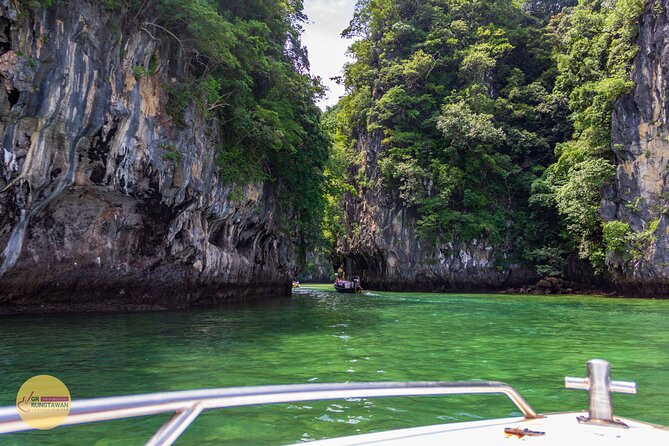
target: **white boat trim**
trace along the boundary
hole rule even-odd
[[[506,446],[520,444],[548,446],[638,446],[665,446],[669,444],[669,431],[661,427],[626,419],[621,419],[629,428],[613,427],[579,422],[580,418],[587,416],[587,412],[555,414],[536,419],[512,418],[498,419],[446,424],[396,430],[316,441],[307,443],[311,446],[433,446],[456,445]],[[521,432],[527,429],[536,435],[521,435],[505,433],[509,429],[516,429]]]

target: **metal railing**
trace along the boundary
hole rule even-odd
[[[61,425],[70,425],[168,413],[175,413],[145,445],[149,446],[171,446],[203,410],[233,407],[334,399],[395,397],[404,396],[437,396],[463,394],[505,394],[529,420],[540,417],[514,388],[502,382],[480,381],[474,382],[394,382],[327,384],[308,384],[226,388],[168,392],[142,395],[102,398],[73,401],[69,415]],[[20,419],[16,406],[0,408],[0,434],[24,431],[33,429]]]

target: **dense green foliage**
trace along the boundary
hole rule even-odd
[[[631,63],[637,51],[638,18],[643,8],[643,0],[619,0],[612,2],[597,0],[581,0],[575,8],[567,8],[556,23],[557,32],[562,38],[556,53],[559,73],[554,93],[569,103],[574,131],[572,139],[556,147],[557,160],[534,185],[536,195],[532,198],[535,203],[557,208],[565,220],[568,234],[563,240],[576,243],[580,258],[589,259],[597,269],[603,269],[607,256],[623,250],[619,242],[611,243],[612,237],[619,240],[623,231],[622,224],[610,223],[603,227],[598,212],[602,188],[614,174],[611,146],[611,114],[615,101],[634,86],[630,79]]]
[[[321,239],[319,245],[325,256],[332,254],[335,250],[337,241],[345,236],[344,213],[341,201],[346,194],[355,194],[355,190],[347,181],[347,170],[353,161],[353,152],[348,145],[347,137],[337,131],[340,106],[335,106],[325,113],[323,119],[324,128],[329,134],[333,135],[329,158],[324,171],[326,179],[323,191],[324,193],[325,205],[321,227]]]
[[[344,80],[349,93],[337,107],[336,138],[353,153],[361,138],[381,138],[383,151],[379,163],[383,184],[406,205],[417,210],[419,235],[437,242],[484,238],[513,249],[517,256],[534,264],[540,274],[561,275],[567,257],[578,255],[601,268],[608,253],[598,209],[602,190],[614,173],[611,161],[611,112],[614,102],[631,88],[630,65],[636,51],[637,22],[643,6],[642,0],[536,0],[520,2],[509,0],[359,0],[353,21],[343,35],[360,39],[349,48],[354,61],[346,66]],[[371,186],[351,154],[350,183],[361,193]],[[612,242],[608,254],[623,249],[618,242]],[[610,237],[620,238],[620,230],[606,232]]]
[[[566,102],[552,95],[556,73],[551,55],[555,36],[545,29],[543,21],[526,13],[511,0],[482,1],[478,0],[445,1],[363,0],[358,3],[355,17],[344,34],[361,38],[350,48],[355,61],[345,67],[345,81],[350,93],[340,104],[339,130],[352,148],[363,135],[382,138],[384,149],[380,165],[384,186],[395,190],[405,205],[418,209],[420,234],[435,241],[464,240],[485,237],[495,242],[518,246],[517,252],[529,251],[529,243],[539,244],[546,232],[528,204],[531,185],[552,161],[552,147],[569,136],[571,131],[566,122]],[[360,192],[370,185],[358,176],[353,182]]]
[[[544,20],[548,20],[556,14],[560,13],[565,7],[574,6],[578,3],[578,0],[529,0],[522,3],[522,8],[529,13]]]
[[[306,52],[300,44],[300,23],[305,20],[301,1],[254,0],[250,2],[198,0],[160,0],[158,7],[162,27],[178,38],[184,52],[188,56],[192,77],[183,80],[171,90],[170,111],[178,123],[183,120],[184,106],[195,101],[197,111],[203,119],[213,119],[218,125],[217,131],[220,136],[219,164],[222,181],[239,187],[257,181],[273,181],[287,204],[292,205],[297,212],[303,231],[315,228],[323,207],[321,189],[324,164],[327,158],[329,141],[320,124],[320,112],[314,104],[315,97],[323,93],[319,81],[309,76]]]

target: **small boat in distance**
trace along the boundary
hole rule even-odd
[[[363,290],[360,284],[360,280],[357,276],[351,281],[349,281],[338,278],[335,281],[333,285],[336,291],[340,293],[361,293]]]

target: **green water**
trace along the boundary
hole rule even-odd
[[[359,295],[338,295],[329,291],[301,292],[290,299],[243,307],[132,314],[64,315],[3,317],[0,322],[0,405],[12,405],[19,386],[32,375],[51,374],[66,382],[74,399],[81,398],[197,388],[287,383],[403,380],[454,380],[485,379],[505,381],[516,387],[539,412],[582,410],[588,405],[585,392],[562,389],[564,375],[583,376],[587,359],[601,357],[613,362],[613,379],[638,381],[639,394],[614,396],[616,414],[665,425],[669,424],[669,301],[600,298],[382,293]],[[221,410],[202,415],[180,440],[181,445],[219,445],[225,440],[237,445],[273,445],[412,426],[518,415],[516,408],[502,396],[469,396],[465,397],[407,398],[335,401]],[[157,416],[0,437],[1,445],[142,445],[167,417]]]

